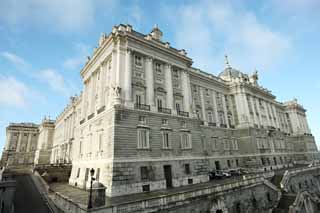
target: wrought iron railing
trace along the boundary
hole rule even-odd
[[[150,105],[140,104],[135,104],[135,108],[138,109],[148,111],[150,111]]]
[[[187,112],[181,111],[177,111],[178,115],[186,117],[189,117],[189,113]]]
[[[167,114],[171,114],[171,109],[167,108],[158,108],[158,112],[164,113]]]
[[[210,126],[215,127],[216,125],[216,123],[212,122],[208,122],[208,126]]]

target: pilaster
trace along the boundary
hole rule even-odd
[[[132,51],[129,49],[127,49],[126,54],[126,64],[125,81],[125,86],[124,90],[125,94],[125,103],[127,107],[133,108],[132,95]]]
[[[171,65],[169,64],[165,64],[165,80],[167,93],[166,96],[166,107],[170,109],[173,114],[175,113],[175,110],[173,108],[173,93],[172,80]]]
[[[182,73],[182,85],[183,101],[184,111],[190,113],[190,109],[191,99],[190,97],[191,91],[189,79],[189,76],[186,70],[183,70]]]
[[[26,152],[30,152],[31,140],[32,133],[29,133],[28,136],[27,145]]]
[[[225,97],[226,97],[223,93],[222,96],[222,101],[224,113],[225,119],[226,124],[229,129],[230,125],[228,121],[228,117],[227,113],[229,113],[227,111]]]
[[[146,101],[147,105],[150,105],[151,111],[155,111],[154,94],[154,83],[153,66],[153,59],[150,57],[146,57],[146,71],[145,69],[146,77],[147,93],[147,97]]]
[[[204,122],[204,125],[208,125],[208,123],[206,115],[204,100],[203,89],[204,88],[200,87],[200,94],[201,106],[202,118]]]
[[[213,114],[214,112],[215,116],[215,119],[217,127],[218,126],[220,126],[220,121],[218,115],[217,105],[216,100],[216,93],[214,90],[212,93],[213,102],[214,110]]]
[[[22,132],[19,132],[18,140],[16,150],[16,152],[20,152],[21,141],[22,137]]]

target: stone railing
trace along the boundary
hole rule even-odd
[[[287,183],[289,182],[290,178],[300,173],[308,172],[310,171],[314,171],[320,169],[320,166],[314,166],[316,167],[300,168],[292,170],[288,170],[285,172],[281,181],[280,184],[281,189],[282,189],[287,192],[288,192]]]
[[[290,204],[289,211],[287,212],[292,213],[300,212],[301,210],[301,206],[303,206],[306,199],[308,198],[316,203],[320,203],[320,202],[319,198],[310,194],[309,192],[305,191],[301,191],[300,193],[299,191],[294,202],[291,206]],[[310,209],[306,209],[308,213],[309,212],[314,212]],[[310,206],[305,206],[306,208],[310,208]]]

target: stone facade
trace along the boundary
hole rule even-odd
[[[29,165],[29,166],[33,165],[34,160],[35,156],[35,151],[37,147],[39,132],[38,125],[31,123],[11,123],[6,129],[6,133],[7,137],[1,161],[6,166],[22,166]]]
[[[102,34],[98,45],[80,73],[83,81],[83,90],[79,96],[72,97],[69,104],[56,119],[52,138],[52,125],[41,125],[48,127],[47,131],[40,130],[40,134],[48,136],[47,142],[39,142],[37,153],[44,153],[42,147],[46,147],[51,159],[46,160],[52,164],[73,164],[69,184],[82,188],[88,188],[90,183],[89,170],[95,168],[95,178],[106,187],[106,195],[110,197],[127,194],[176,187],[208,181],[208,172],[214,169],[226,169],[242,167],[265,170],[271,170],[290,165],[297,160],[313,160],[318,158],[318,151],[308,125],[304,108],[295,100],[281,104],[270,91],[259,85],[257,70],[250,76],[231,67],[226,56],[225,69],[217,76],[202,71],[192,66],[193,60],[187,56],[186,50],[177,50],[162,40],[162,33],[157,26],[150,33],[145,35],[136,31],[129,25],[114,26],[110,35]]]

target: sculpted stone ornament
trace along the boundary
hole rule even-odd
[[[112,88],[113,90],[114,104],[116,105],[120,105],[121,103],[121,87],[117,86],[113,86]]]

